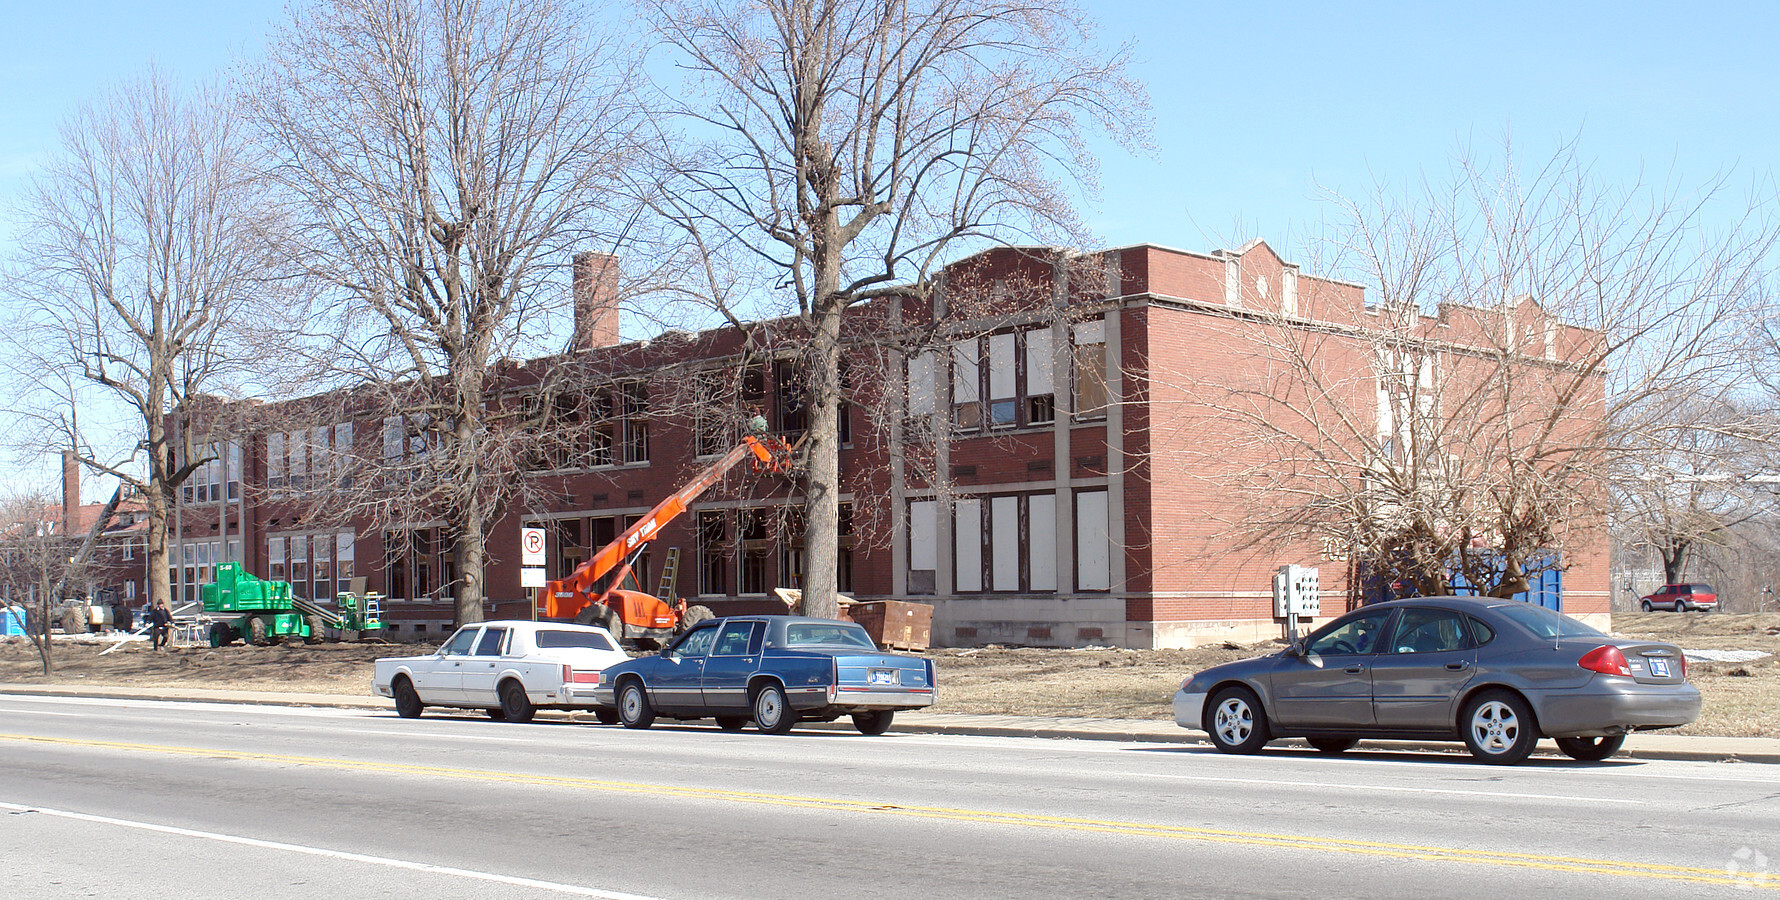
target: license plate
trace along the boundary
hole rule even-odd
[[[899,671],[894,669],[879,669],[875,668],[869,670],[869,685],[899,685]]]
[[[1648,662],[1651,675],[1657,677],[1670,677],[1670,667],[1668,659],[1656,658],[1649,658]]]

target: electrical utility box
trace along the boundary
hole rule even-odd
[[[1303,616],[1314,617],[1321,615],[1320,606],[1319,574],[1317,568],[1297,565],[1287,565],[1279,568],[1273,579],[1274,616],[1278,618]]]

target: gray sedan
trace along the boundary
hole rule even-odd
[[[1381,603],[1350,612],[1276,654],[1212,667],[1189,678],[1173,698],[1177,724],[1207,731],[1214,745],[1226,753],[1252,754],[1274,738],[1303,737],[1324,753],[1342,753],[1362,738],[1463,740],[1480,762],[1513,765],[1527,758],[1541,736],[1553,737],[1561,750],[1577,760],[1601,760],[1618,750],[1630,731],[1681,726],[1698,717],[1700,692],[1686,680],[1686,658],[1672,644],[1614,638],[1560,613],[1523,602],[1485,598],[1431,597]]]

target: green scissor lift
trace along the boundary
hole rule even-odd
[[[221,646],[243,638],[256,645],[264,645],[291,636],[299,636],[307,643],[320,643],[323,638],[322,626],[328,625],[344,632],[381,631],[380,598],[377,594],[358,595],[347,591],[337,594],[338,612],[294,595],[290,582],[261,580],[244,571],[239,563],[227,562],[217,566],[215,582],[201,586],[203,609],[212,619],[209,638],[212,646]]]

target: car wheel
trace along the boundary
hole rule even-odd
[[[1624,734],[1616,736],[1557,738],[1555,741],[1560,750],[1574,759],[1585,761],[1601,761],[1611,756],[1621,748],[1625,739]]]
[[[719,728],[725,731],[738,731],[746,726],[748,719],[744,716],[716,716],[716,722]]]
[[[1253,692],[1246,688],[1233,686],[1222,689],[1214,695],[1207,729],[1213,743],[1221,752],[1233,754],[1252,754],[1258,752],[1270,738],[1266,716]]]
[[[627,728],[641,729],[650,728],[656,717],[641,681],[633,680],[625,683],[620,689],[618,711],[621,723]]]
[[[420,716],[424,707],[416,692],[406,677],[397,679],[393,686],[393,691],[395,706],[399,716],[406,718],[415,718]]]
[[[515,681],[507,681],[502,685],[499,696],[506,721],[517,723],[528,723],[534,718],[535,707],[529,700],[522,685]]]
[[[1641,602],[1641,610],[1645,613],[1649,613],[1653,611],[1653,605],[1647,600]]]
[[[1340,754],[1350,749],[1357,744],[1357,739],[1349,738],[1319,737],[1315,738],[1307,738],[1307,742],[1319,752],[1327,754]]]
[[[621,720],[618,709],[610,709],[598,708],[594,712],[597,721],[603,725],[612,725],[619,724]]]
[[[756,693],[753,704],[754,719],[758,731],[769,734],[784,734],[790,731],[797,718],[790,708],[784,690],[778,684],[766,684]]]
[[[218,622],[211,625],[209,633],[209,641],[211,648],[227,646],[233,640],[232,629],[224,623]]]
[[[1530,755],[1538,739],[1538,732],[1530,708],[1522,698],[1506,691],[1492,690],[1480,694],[1467,705],[1461,719],[1465,741],[1470,751],[1477,760],[1488,764],[1513,765],[1520,763]]]
[[[871,712],[855,713],[851,718],[855,727],[861,734],[870,735],[882,735],[887,731],[891,724],[894,714],[894,710],[880,710]]]

